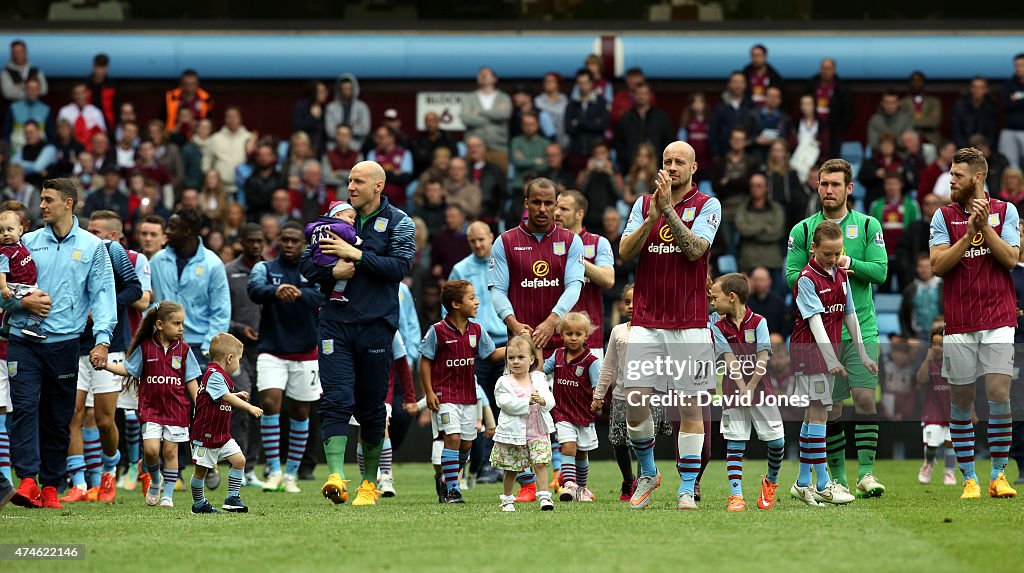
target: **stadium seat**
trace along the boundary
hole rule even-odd
[[[877,327],[879,333],[884,333],[888,335],[897,334],[901,332],[899,321],[898,314],[891,312],[877,312]]]
[[[736,258],[732,255],[727,254],[719,256],[717,260],[718,271],[723,274],[738,272],[738,266]]]
[[[852,164],[854,163],[861,164],[865,158],[864,149],[862,145],[859,141],[844,141],[841,146],[840,151],[840,156]]]
[[[874,298],[876,313],[890,312],[888,313],[898,313],[902,298],[901,294],[877,293]]]
[[[698,189],[700,192],[712,197],[716,196],[715,195],[712,182],[709,180],[702,180],[697,183]]]

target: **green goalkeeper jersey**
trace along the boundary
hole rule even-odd
[[[878,220],[868,215],[849,210],[847,214],[838,224],[843,233],[844,254],[850,258],[849,270],[853,271],[849,278],[861,334],[864,339],[878,338],[877,324],[872,285],[884,283],[887,275],[888,260],[881,226]],[[801,272],[808,262],[814,230],[825,218],[821,211],[795,225],[788,238],[786,265],[786,278],[790,291],[795,285]],[[844,325],[843,341],[850,340],[850,335]]]

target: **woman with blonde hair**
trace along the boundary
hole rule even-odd
[[[301,177],[303,165],[310,160],[317,160],[309,135],[301,131],[293,133],[289,141],[288,150],[288,154],[282,166],[281,172],[284,177]]]
[[[659,170],[659,166],[653,146],[649,143],[643,143],[637,149],[630,170],[625,179],[625,183],[623,187],[623,199],[628,205],[632,205],[640,196],[654,193],[654,180]]]
[[[226,189],[216,169],[209,169],[205,175],[203,184],[200,192],[199,205],[203,213],[214,222],[219,224],[225,221],[230,201]]]

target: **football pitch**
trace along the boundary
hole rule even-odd
[[[917,484],[918,461],[879,461],[875,473],[889,489],[883,498],[856,501],[845,507],[810,508],[788,497],[797,469],[796,461],[784,461],[776,507],[768,512],[755,509],[764,459],[745,462],[747,512],[731,514],[724,511],[728,489],[723,461],[714,461],[702,480],[703,498],[698,512],[681,512],[674,509],[678,478],[668,460],[658,460],[666,478],[650,508],[636,512],[618,499],[619,476],[613,462],[595,462],[591,467],[591,483],[598,500],[590,504],[556,502],[556,511],[541,513],[537,504],[517,505],[516,513],[502,514],[497,503],[501,485],[480,485],[465,493],[465,505],[438,505],[429,464],[396,464],[395,473],[397,496],[372,507],[335,506],[319,495],[320,482],[301,481],[302,494],[268,493],[244,487],[241,495],[250,508],[250,514],[191,515],[189,491],[176,492],[174,509],[146,506],[141,492],[119,492],[115,505],[95,503],[67,504],[62,511],[27,510],[9,505],[0,515],[0,544],[85,544],[85,560],[60,562],[4,561],[0,566],[4,573],[22,571],[140,571],[162,569],[253,571],[555,571],[570,563],[574,569],[592,571],[666,571],[697,566],[697,570],[782,571],[950,571],[1013,570],[1024,561],[1024,499],[989,499],[984,483],[982,500],[959,501],[960,486],[943,487],[941,470],[936,471],[931,485]],[[226,471],[222,485],[208,496],[218,508],[226,492]],[[979,475],[987,476],[988,461],[979,462]],[[1011,461],[1010,480],[1017,476]],[[848,460],[851,473],[857,461]]]

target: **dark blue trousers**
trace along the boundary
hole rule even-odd
[[[8,416],[11,441],[11,457],[15,475],[22,479],[39,477],[41,486],[57,486],[66,474],[66,459],[70,436],[69,428],[75,405],[78,373],[79,339],[52,343],[38,343],[11,336],[7,358],[10,377],[13,412]]]
[[[322,439],[348,435],[349,420],[353,415],[360,424],[363,442],[375,445],[384,439],[386,412],[384,404],[387,396],[389,373],[393,363],[392,344],[396,329],[382,319],[368,324],[350,324],[321,320],[319,355],[320,378],[323,392],[319,409]]]

